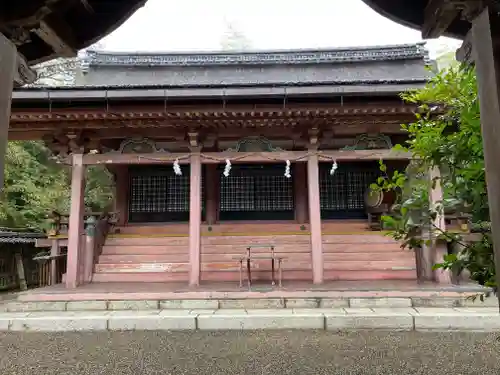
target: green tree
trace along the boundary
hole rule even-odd
[[[423,89],[402,94],[406,102],[418,104],[419,109],[414,122],[402,127],[408,132],[408,140],[404,146],[397,146],[413,153],[416,159],[405,171],[399,171],[379,179],[377,187],[384,190],[395,190],[399,192],[399,200],[392,213],[383,219],[392,230],[392,236],[403,241],[403,245],[410,248],[416,248],[422,246],[424,240],[421,235],[426,229],[438,230],[432,226],[436,215],[452,209],[469,215],[473,230],[481,233],[479,241],[467,244],[460,234],[444,231],[438,233],[441,239],[465,246],[460,253],[447,255],[442,263],[435,265],[436,268],[451,269],[455,272],[469,271],[473,280],[482,285],[496,289],[492,242],[489,230],[489,216],[480,121],[480,116],[475,73],[473,69],[457,65],[453,65],[435,76]],[[429,207],[427,194],[430,184],[437,183],[425,177],[431,167],[439,167],[441,174],[440,182],[443,187],[444,199],[434,207]],[[381,169],[385,171],[385,166],[381,162]]]
[[[41,141],[16,141],[9,142],[5,160],[5,182],[0,203],[0,226],[12,228],[27,227],[39,230],[46,229],[47,221],[47,214],[55,210],[61,213],[68,213],[70,204],[70,168],[61,164],[56,163],[51,157],[52,153]],[[85,203],[88,210],[101,211],[108,208],[112,200],[113,183],[110,174],[101,166],[90,167],[86,177]]]
[[[46,214],[52,210],[68,211],[69,195],[67,174],[61,167],[50,160],[50,152],[42,142],[29,141],[27,142],[9,142],[5,160],[5,182],[0,205],[0,225],[10,227],[32,227],[40,230],[44,227]]]

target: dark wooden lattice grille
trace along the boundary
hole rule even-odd
[[[284,177],[285,167],[272,165],[259,166],[251,165],[237,165],[232,167],[229,177],[222,176],[223,166],[220,167],[220,220],[261,220],[286,219],[293,218],[294,210],[293,185],[293,179]]]
[[[171,212],[189,212],[190,192],[190,176],[184,173],[181,176],[173,175],[167,177],[167,184],[168,188],[167,199],[167,210]]]
[[[168,192],[167,194],[168,176],[143,175],[145,176],[132,176],[130,183],[130,202],[129,209],[131,213],[144,212],[166,212],[167,208]]]
[[[377,163],[350,163],[340,164],[334,175],[330,175],[331,164],[320,163],[320,205],[322,213],[322,217],[326,219],[331,218],[356,218],[365,216],[364,194],[369,185],[374,182],[379,174]]]
[[[190,185],[190,171],[189,166],[182,165],[182,175],[176,175],[171,167],[139,167],[130,169],[129,204],[129,221],[136,222],[188,221],[189,217]],[[203,173],[202,176],[201,186],[202,192],[202,209],[204,210],[205,203],[203,186],[204,184]]]

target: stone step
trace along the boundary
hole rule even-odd
[[[377,309],[363,308],[355,309],[333,308],[331,309],[269,309],[248,311],[243,309],[223,310],[179,310],[99,311],[67,311],[0,313],[0,331],[53,332],[83,331],[164,330],[247,330],[266,329],[270,330],[283,329],[314,329],[338,331],[371,330],[410,331],[467,331],[500,332],[500,315],[497,309],[487,308],[472,309],[434,308],[397,308],[391,309],[383,308]]]
[[[438,292],[412,291],[405,292],[385,291],[366,291],[362,292],[342,291],[315,292],[311,291],[302,292],[304,297],[298,296],[299,292],[274,291],[284,297],[271,296],[267,297],[245,297],[249,292],[241,291],[239,292],[210,292],[211,298],[202,292],[156,292],[157,297],[144,298],[144,293],[139,292],[131,293],[120,293],[126,297],[122,297],[117,293],[112,294],[106,293],[86,295],[73,294],[69,297],[63,294],[44,295],[44,300],[25,300],[21,298],[34,295],[20,293],[17,300],[4,301],[0,303],[0,313],[7,312],[66,311],[83,311],[162,310],[182,309],[187,310],[232,310],[236,309],[251,310],[274,309],[321,309],[336,308],[365,309],[432,308],[479,309],[486,308],[498,310],[498,299],[494,296],[487,297],[482,301],[468,298],[481,292],[443,292],[440,296]],[[372,296],[376,293],[383,296]]]

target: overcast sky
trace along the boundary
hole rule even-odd
[[[413,43],[421,40],[419,32],[399,25],[382,17],[359,0],[188,0],[148,0],[145,6],[137,12],[122,26],[103,40],[100,48],[117,51],[183,51],[216,50],[220,49],[222,39],[230,24],[247,37],[251,42],[253,49],[275,49],[316,48]],[[453,49],[459,46],[459,42],[450,39],[442,38],[427,43],[432,53],[446,45]]]

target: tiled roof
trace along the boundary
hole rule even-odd
[[[314,49],[267,51],[223,52],[185,52],[135,53],[88,51],[83,59],[83,67],[98,66],[204,66],[237,65],[269,65],[312,64],[399,60],[417,59],[428,60],[428,54],[424,43],[385,46],[339,48],[331,49]]]
[[[24,231],[20,231],[0,229],[0,243],[35,243],[35,240],[39,238],[44,238],[47,236],[43,233],[29,232]]]

